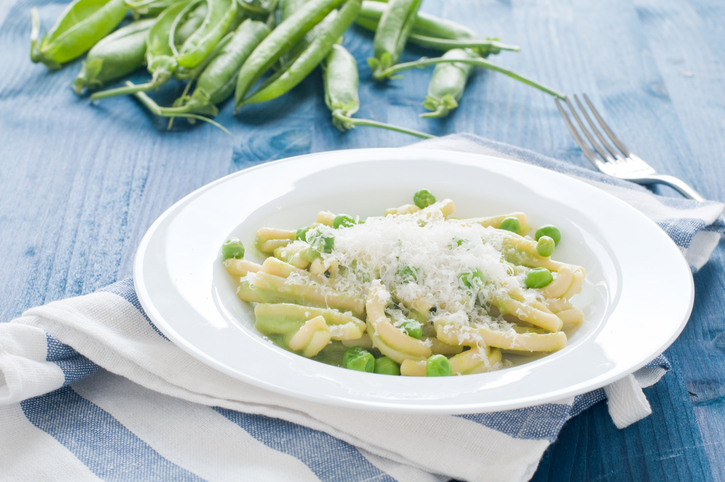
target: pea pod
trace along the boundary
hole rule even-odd
[[[207,12],[206,17],[201,25],[183,44],[181,48],[177,48],[174,42],[170,46],[178,65],[185,68],[192,68],[201,63],[226,33],[231,21],[235,18],[237,10],[237,0],[198,0],[207,2]],[[177,16],[172,25],[172,35],[175,33],[183,17],[183,13]],[[186,7],[185,13],[193,8],[197,2],[194,2]]]
[[[265,19],[273,13],[276,5],[276,0],[268,1],[265,2],[261,0],[238,0],[238,8],[244,11],[249,16],[258,20]]]
[[[178,66],[171,47],[173,40],[172,26],[178,16],[182,14],[188,5],[183,2],[179,2],[165,9],[159,16],[149,31],[147,41],[146,61],[148,70],[152,75],[151,81],[137,85],[131,84],[124,87],[97,92],[91,95],[91,101],[122,95],[151,90],[163,84],[171,78]]]
[[[398,62],[414,26],[416,16],[423,0],[391,0],[382,15],[374,38],[374,57],[367,60],[373,72],[373,77],[376,81],[386,78],[380,74]]]
[[[482,58],[473,58],[465,59],[436,57],[438,58],[423,58],[416,61],[398,64],[379,72],[380,78],[390,78],[399,72],[414,68],[420,68],[443,63],[466,64],[481,67],[500,72],[523,83],[533,87],[558,98],[565,99],[565,95],[544,85],[491,62]]]
[[[235,92],[235,111],[239,108],[247,93],[253,85],[289,48],[329,14],[335,8],[344,0],[310,0],[301,8],[290,17],[280,23],[264,41],[258,46],[240,69]]]
[[[174,33],[174,43],[177,47],[182,46],[187,39],[199,28],[206,18],[208,8],[205,2],[196,5],[192,10],[182,15],[180,24]],[[187,4],[191,2],[187,1],[182,1],[182,3]]]
[[[340,37],[349,27],[353,23],[361,5],[361,0],[347,0],[340,10],[299,56],[294,61],[283,74],[270,84],[262,88],[243,101],[243,105],[267,101],[283,95],[298,84],[324,60]]]
[[[471,64],[442,63],[435,66],[428,88],[427,96],[423,104],[424,107],[433,112],[421,114],[421,117],[431,118],[444,117],[452,110],[458,106],[458,102],[463,95],[467,79],[473,67]],[[472,59],[478,57],[472,50],[453,49],[446,52],[442,57],[446,59]]]
[[[358,90],[359,77],[355,59],[343,46],[335,44],[326,59],[323,70],[323,75],[325,94],[325,102],[332,114],[333,124],[343,132],[358,126],[368,126],[381,128],[424,138],[434,138],[432,135],[375,121],[353,118],[352,115],[358,111],[360,105]]]
[[[453,21],[418,12],[415,18],[413,29],[408,39],[411,43],[438,50],[445,51],[455,48],[472,48],[480,55],[485,57],[489,54],[495,54],[503,50],[518,51],[520,47],[503,44],[495,39],[478,39],[473,31],[468,28]],[[378,29],[378,25],[386,7],[384,3],[369,1],[363,1],[361,10],[355,23],[374,32]]]
[[[180,0],[124,0],[127,7],[131,12],[134,18],[136,19],[142,16],[155,16],[161,13],[162,11]]]
[[[120,78],[140,68],[144,63],[146,48],[146,40],[149,30],[154,23],[156,19],[147,19],[133,23],[114,32],[97,43],[89,52],[80,72],[72,85],[77,94],[81,94],[84,88],[93,89],[101,87],[106,83]]]
[[[303,7],[307,0],[281,0],[278,6],[279,18],[279,23],[283,22],[291,16],[298,10]],[[289,64],[301,51],[303,51],[314,37],[310,37],[310,31],[293,46],[281,56],[280,61],[282,66]]]
[[[309,45],[329,24],[335,16],[338,11],[334,10],[329,14],[318,24],[309,31],[288,50],[280,59],[281,68],[286,68],[300,54],[306,49]],[[282,0],[279,9],[279,15],[280,21],[284,21],[302,7],[308,0]]]
[[[31,60],[36,63],[41,62],[53,70],[59,68],[62,64],[79,57],[114,29],[123,19],[127,11],[125,3],[121,0],[76,0],[67,6],[56,23],[40,42],[38,39],[40,27],[39,15],[36,8],[31,9],[32,26],[31,33]]]
[[[193,67],[204,61],[220,40],[216,38],[219,32],[224,32],[236,13],[236,0],[199,0],[191,3],[185,2],[176,3],[162,12],[149,31],[146,57],[148,70],[153,75],[150,82],[94,93],[91,97],[91,101],[115,96],[147,91],[158,87],[170,79],[180,67],[179,60],[183,54],[186,67]],[[180,25],[188,15],[196,10],[200,1],[205,1],[207,6],[205,19],[196,31],[184,41],[180,50],[176,45]],[[221,13],[220,5],[225,5],[229,8]]]
[[[175,117],[180,114],[191,113],[210,115],[216,115],[218,111],[215,105],[225,101],[233,92],[237,75],[241,66],[251,53],[270,32],[269,28],[262,22],[247,19],[237,30],[215,58],[208,65],[199,76],[193,94],[189,97],[182,99],[183,105],[165,108],[156,106],[153,110],[155,114],[162,116]]]

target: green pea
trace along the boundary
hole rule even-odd
[[[418,207],[422,209],[431,205],[436,202],[436,197],[426,189],[418,190],[414,195],[414,204]]]
[[[437,354],[439,355],[433,355],[427,359],[426,366],[426,376],[430,377],[439,376],[452,376],[452,370],[451,365],[448,359],[443,355]]]
[[[413,267],[405,266],[397,270],[397,276],[399,276],[403,283],[418,283],[418,269]]]
[[[321,253],[331,253],[334,247],[334,237],[330,236],[325,236],[318,231],[314,231],[310,237],[308,234],[308,241],[312,247],[316,250]]]
[[[387,375],[400,375],[400,370],[399,366],[396,362],[389,358],[384,356],[375,360],[374,367],[374,373],[382,374]]]
[[[333,228],[337,229],[340,227],[350,227],[356,224],[353,218],[349,216],[345,215],[339,215],[334,218],[333,223]]]
[[[222,249],[222,253],[224,260],[232,258],[242,259],[245,253],[245,249],[242,242],[237,238],[231,238],[224,242]]]
[[[420,323],[416,321],[411,319],[407,319],[399,326],[407,335],[416,339],[420,339],[422,336],[422,328]]]
[[[306,228],[301,228],[296,231],[295,239],[298,240],[303,241],[307,241],[306,237],[307,233],[310,229],[309,227],[304,227]]]
[[[550,284],[553,280],[553,276],[549,270],[542,267],[538,267],[530,270],[527,274],[525,279],[525,283],[528,288],[542,288]]]
[[[321,257],[321,253],[314,248],[310,247],[311,248],[308,248],[306,257],[309,262],[313,262],[317,258]]]
[[[481,288],[484,283],[484,275],[480,269],[477,268],[469,272],[462,273],[459,277],[461,281],[466,287],[470,289],[477,288]]]
[[[346,350],[343,355],[343,366],[344,368],[372,373],[374,370],[375,364],[375,360],[372,354],[363,348],[361,347],[353,347]]]
[[[539,255],[545,257],[550,257],[553,253],[556,245],[555,240],[548,236],[542,236],[537,240],[536,250]]]
[[[351,347],[346,350],[343,355],[343,366],[346,366],[349,360],[367,352],[367,350],[359,346],[354,346],[356,347]]]
[[[510,231],[514,233],[519,234],[522,228],[520,220],[514,217],[507,217],[500,223],[499,229]]]
[[[537,230],[535,234],[535,238],[537,241],[543,236],[547,236],[553,239],[556,245],[558,245],[561,239],[561,234],[558,228],[553,225],[546,225],[541,227]]]
[[[326,253],[331,253],[334,247],[334,237],[326,237],[322,237],[324,243],[323,250]]]

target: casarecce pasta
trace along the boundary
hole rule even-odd
[[[565,347],[568,339],[562,328],[582,323],[584,313],[569,300],[581,290],[585,275],[585,268],[551,259],[555,248],[562,238],[558,229],[551,225],[543,226],[531,234],[526,215],[520,212],[486,217],[454,219],[455,204],[449,199],[438,202],[432,194],[423,189],[415,194],[413,203],[385,210],[384,215],[363,220],[321,211],[311,225],[297,230],[262,227],[257,234],[257,249],[268,256],[261,265],[244,258],[244,248],[238,239],[229,239],[222,248],[225,270],[239,281],[237,294],[243,301],[255,304],[256,328],[275,343],[302,356],[356,370],[394,375],[413,376],[467,375],[495,370],[508,366],[511,355],[555,352]]]

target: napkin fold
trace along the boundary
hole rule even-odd
[[[139,303],[129,278],[90,295],[64,300],[28,310],[20,318],[0,325],[0,466],[9,478],[85,480],[99,478],[209,480],[372,480],[435,481],[453,478],[464,480],[527,480],[533,475],[544,451],[557,436],[565,421],[608,397],[610,414],[617,427],[624,427],[651,413],[642,388],[656,383],[671,366],[662,355],[641,370],[605,388],[554,403],[503,412],[463,415],[409,415],[378,413],[322,405],[272,393],[231,378],[203,364],[167,340],[149,320]],[[724,233],[723,204],[655,196],[643,188],[524,150],[466,134],[421,142],[414,147],[453,150],[501,156],[559,171],[590,183],[626,201],[657,222],[679,246],[694,272],[703,266]]]

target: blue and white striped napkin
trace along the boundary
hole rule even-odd
[[[557,436],[565,421],[606,397],[614,423],[622,428],[651,413],[641,388],[656,383],[670,367],[662,355],[636,373],[605,388],[555,403],[504,412],[455,416],[429,416],[376,413],[326,406],[271,393],[215,371],[172,344],[154,327],[140,306],[129,278],[96,293],[28,310],[22,317],[0,325],[0,466],[5,478],[27,480],[82,480],[99,479],[146,480],[365,480],[436,481],[454,478],[465,480],[526,480],[532,476],[544,451]],[[502,155],[576,176],[629,202],[660,224],[681,248],[694,272],[705,263],[724,232],[723,204],[657,197],[639,187],[526,151],[467,135],[458,135],[421,143],[415,146]]]

